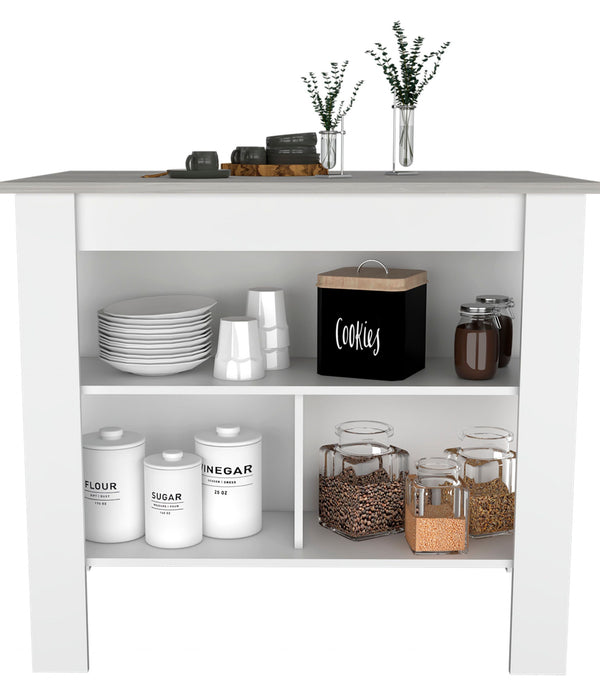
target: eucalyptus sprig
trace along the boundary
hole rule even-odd
[[[336,107],[336,103],[342,89],[345,72],[349,61],[345,60],[340,66],[337,62],[331,62],[331,72],[321,72],[324,90],[322,95],[318,79],[315,73],[310,72],[308,76],[300,77],[305,84],[314,109],[318,115],[324,129],[330,131],[335,129],[341,118],[349,112],[355,100],[357,94],[364,80],[357,81],[347,106],[345,100],[341,100]]]
[[[400,60],[399,67],[394,63],[389,55],[387,48],[380,43],[375,43],[376,50],[370,49],[365,52],[374,57],[377,64],[381,67],[386,78],[391,87],[396,103],[406,106],[415,106],[420,95],[425,87],[436,74],[442,57],[451,42],[444,42],[438,50],[420,56],[424,38],[419,36],[415,38],[410,49],[405,33],[399,21],[395,21],[393,26],[399,53]]]

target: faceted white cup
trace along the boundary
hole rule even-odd
[[[276,327],[267,329],[259,327],[259,336],[263,350],[271,350],[289,347],[289,330],[287,326],[281,327]]]
[[[246,315],[257,318],[259,327],[267,329],[278,327],[287,327],[287,322],[283,289],[271,287],[257,287],[248,289]]]
[[[265,374],[265,358],[261,346],[257,319],[244,315],[243,317],[225,317],[220,320],[219,338],[213,373],[215,378],[226,380],[254,380],[263,378]]]
[[[267,370],[279,370],[288,368],[290,365],[289,348],[287,347],[269,350],[264,350],[265,360],[265,366]]]
[[[267,287],[256,287],[248,290],[246,314],[258,320],[260,340],[263,350],[272,350],[288,347],[290,343],[283,290],[279,288]]]

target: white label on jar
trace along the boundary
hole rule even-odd
[[[254,485],[254,478],[253,467],[250,463],[243,466],[220,466],[202,463],[203,477],[203,486],[214,488],[214,495],[226,495],[229,489],[247,487]]]
[[[109,502],[120,501],[120,493],[116,482],[104,482],[85,480],[84,483],[84,498],[92,502],[98,506],[106,506]]]
[[[184,510],[184,505],[183,494],[179,492],[171,492],[151,491],[150,503],[151,509],[158,511],[162,515],[167,516],[176,511]]]

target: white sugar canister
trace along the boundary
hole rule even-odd
[[[143,463],[145,452],[145,437],[138,433],[126,431],[119,427],[103,427],[97,432],[85,434],[82,439],[84,480],[83,485],[86,539],[97,542],[110,543],[130,541],[144,535],[144,508]]]
[[[192,546],[201,542],[203,537],[202,498],[202,474],[200,457],[180,450],[166,450],[161,453],[148,456],[144,461],[145,515],[146,542],[150,545],[162,548],[180,548]]]
[[[262,436],[259,432],[234,425],[219,425],[214,430],[202,431],[195,435],[195,452],[202,457],[204,520],[204,535],[214,538],[229,539],[251,536],[259,532],[262,527]]]

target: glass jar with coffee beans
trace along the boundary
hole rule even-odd
[[[408,452],[389,443],[394,429],[386,423],[375,421],[349,421],[337,425],[335,429],[339,443],[325,445],[320,448],[319,495],[319,524],[355,541],[404,531],[405,483],[408,466]]]
[[[486,380],[494,377],[498,368],[499,345],[499,332],[500,324],[496,307],[478,302],[473,302],[460,305],[460,319],[455,332],[454,353],[455,371],[460,378],[472,380]]]
[[[499,351],[498,368],[506,367],[511,359],[513,338],[514,299],[506,295],[483,294],[476,296],[476,301],[491,306],[497,309],[500,324],[499,333]]]

